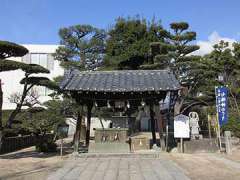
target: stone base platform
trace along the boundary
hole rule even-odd
[[[198,139],[200,140],[196,140],[184,141],[184,153],[202,153],[211,152],[215,152],[219,151],[218,144],[216,139]],[[180,146],[178,143],[178,147],[180,153]]]
[[[89,147],[88,152],[91,153],[130,153],[130,148],[128,143],[117,143],[111,142],[99,143],[91,142],[89,145]]]

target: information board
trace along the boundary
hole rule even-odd
[[[190,138],[190,132],[189,121],[189,117],[181,114],[176,116],[175,115],[174,122],[174,137],[177,138]]]

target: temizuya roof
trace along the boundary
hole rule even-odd
[[[93,72],[86,71],[70,70],[65,73],[63,80],[60,84],[60,89],[68,91],[73,91],[104,92],[132,92],[163,91],[174,91],[180,89],[180,85],[173,73],[167,70],[133,70],[111,71],[91,71]]]

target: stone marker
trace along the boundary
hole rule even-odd
[[[231,132],[229,131],[224,131],[225,143],[226,153],[228,154],[232,154],[232,150],[231,137]]]

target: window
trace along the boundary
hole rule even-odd
[[[22,57],[22,62],[29,64],[30,62],[30,54],[26,54],[26,55]]]
[[[39,64],[39,54],[31,54],[30,56],[31,64]]]
[[[26,54],[26,55],[22,57],[22,62],[29,64],[37,64],[43,66],[45,68],[50,69],[48,70],[53,70],[54,68],[54,59],[52,55],[51,54],[37,53],[29,53],[31,54]]]
[[[54,59],[52,55],[53,54],[47,54],[47,66],[49,70],[53,70],[54,68]]]
[[[48,54],[39,54],[39,65],[44,66],[42,67],[48,68],[48,63],[47,60],[48,62],[47,55]]]

